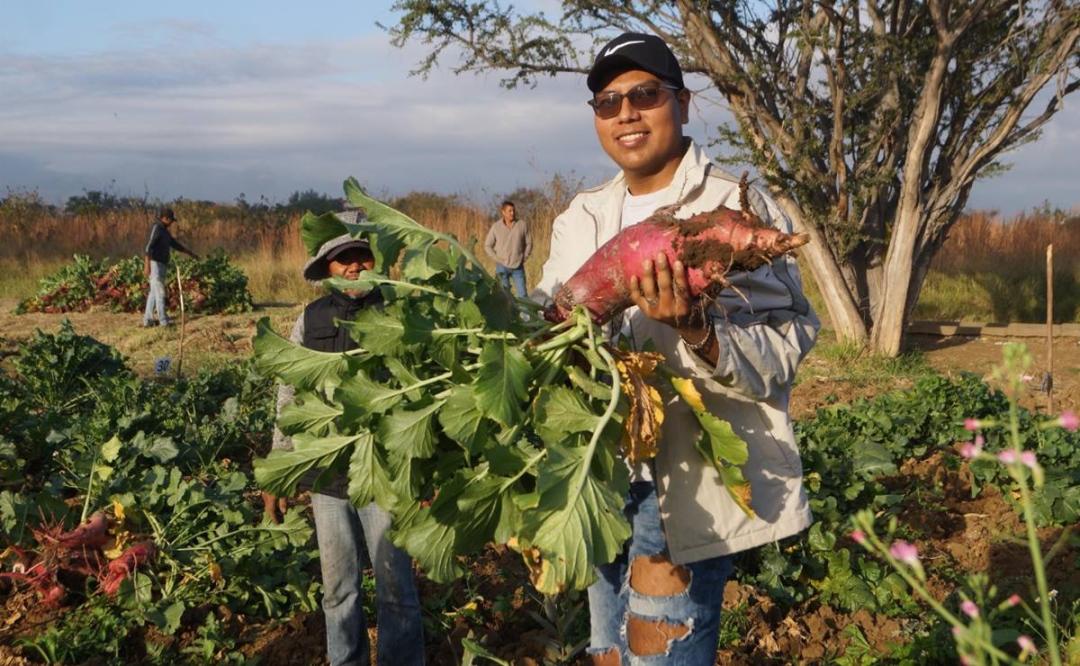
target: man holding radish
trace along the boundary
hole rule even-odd
[[[613,321],[622,338],[636,349],[655,348],[679,375],[692,378],[708,411],[725,420],[749,446],[749,460],[742,469],[752,489],[753,517],[741,510],[726,491],[716,471],[694,447],[700,431],[690,408],[679,399],[666,404],[658,455],[631,469],[631,487],[624,509],[633,531],[619,559],[598,569],[599,580],[590,587],[591,641],[589,653],[596,664],[630,663],[636,658],[665,656],[673,664],[714,664],[724,583],[732,571],[731,555],[796,534],[810,525],[811,519],[787,405],[796,367],[815,342],[819,321],[803,294],[795,261],[784,255],[754,270],[727,273],[728,288],[709,301],[691,300],[686,267],[661,255],[644,258],[639,274],[630,277],[628,287],[635,306]],[[535,295],[547,301],[609,239],[664,207],[680,220],[721,206],[745,208],[769,225],[790,233],[790,223],[773,201],[755,190],[740,190],[740,180],[718,169],[681,129],[688,121],[690,95],[676,57],[654,34],[623,33],[600,50],[587,79],[596,132],[602,149],[622,171],[607,184],[579,193],[553,224],[550,253]]]
[[[389,540],[391,516],[374,502],[357,509],[349,499],[348,479],[344,473],[325,474],[323,470],[312,470],[299,484],[310,490],[319,552],[323,589],[322,605],[326,621],[328,659],[331,666],[346,666],[369,662],[369,645],[365,614],[361,549],[365,547],[375,578],[378,635],[377,648],[379,666],[415,666],[424,664],[424,644],[421,615],[411,558]],[[381,292],[334,291],[308,304],[293,326],[291,341],[321,352],[344,352],[358,347],[347,328],[337,324],[353,320],[361,310],[382,305]],[[342,223],[336,234],[322,241],[303,269],[304,278],[312,282],[334,277],[355,281],[362,271],[374,270],[374,257],[367,241],[351,237]],[[283,499],[263,491],[265,516],[279,523],[285,507]],[[282,384],[278,394],[278,413],[294,400],[294,389]],[[273,449],[292,449],[292,440],[275,427]],[[319,233],[304,227],[303,233]]]

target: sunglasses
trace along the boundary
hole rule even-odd
[[[609,119],[618,115],[622,107],[622,101],[624,97],[628,100],[633,108],[639,111],[649,110],[660,106],[665,100],[662,89],[677,91],[682,89],[674,85],[655,83],[649,83],[636,86],[625,93],[611,92],[599,93],[586,103],[592,107],[596,116],[602,119]]]

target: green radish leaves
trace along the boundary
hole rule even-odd
[[[349,498],[358,507],[374,501],[393,515],[392,541],[411,555],[433,581],[449,581],[465,572],[462,559],[495,542],[517,549],[529,565],[535,587],[546,594],[589,585],[596,565],[613,561],[631,532],[622,510],[629,487],[627,467],[622,458],[623,430],[634,397],[622,395],[619,369],[610,352],[598,343],[604,336],[583,312],[557,328],[537,317],[532,306],[516,299],[483,269],[465,246],[368,197],[352,178],[344,184],[349,201],[367,213],[347,231],[370,239],[379,270],[363,272],[356,280],[329,279],[328,286],[341,291],[380,289],[383,304],[362,309],[351,321],[340,322],[360,348],[343,354],[304,350],[273,333],[263,319],[254,342],[257,368],[296,388],[295,402],[281,410],[277,425],[294,439],[293,451],[276,451],[255,465],[256,478],[264,488],[278,495],[292,494],[301,481],[347,473]],[[702,412],[702,453],[716,462],[727,485],[743,483],[738,466],[746,448],[725,423]]]
[[[526,385],[530,371],[530,364],[520,350],[500,340],[492,342],[485,346],[479,357],[481,365],[475,382],[475,396],[478,408],[487,417],[505,426],[511,426],[521,421],[523,413],[521,403],[526,397]]]
[[[301,239],[309,256],[314,257],[323,244],[348,232],[344,223],[331,211],[317,216],[309,212],[301,218]]]
[[[253,341],[256,369],[265,375],[277,378],[282,382],[304,391],[323,390],[337,385],[345,378],[351,376],[360,365],[356,358],[342,354],[313,351],[292,343],[274,332],[270,327],[269,319],[264,317],[257,322],[256,335]]]

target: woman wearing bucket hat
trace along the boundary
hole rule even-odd
[[[324,593],[322,604],[326,621],[328,659],[332,666],[368,663],[369,649],[362,584],[363,544],[375,578],[378,634],[376,664],[409,666],[424,663],[424,643],[419,602],[410,557],[389,541],[390,515],[374,503],[358,509],[349,501],[347,476],[339,473],[314,487],[318,474],[308,474],[299,487],[312,490],[311,503],[314,515]],[[361,309],[381,306],[382,296],[377,290],[366,293],[332,291],[307,305],[295,323],[290,337],[293,342],[318,351],[343,352],[357,347],[346,328],[337,326],[336,320],[352,321]],[[309,249],[317,248],[302,270],[308,281],[320,281],[330,277],[357,278],[362,270],[373,270],[374,259],[367,241],[347,234],[344,226],[324,225],[320,228],[301,228]],[[279,523],[283,500],[263,492],[265,515]],[[281,385],[278,394],[278,413],[293,400],[294,392],[291,386]],[[292,440],[275,427],[273,449],[292,449]]]

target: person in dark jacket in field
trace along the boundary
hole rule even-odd
[[[197,259],[197,255],[174,238],[168,229],[177,221],[174,211],[170,208],[163,208],[158,211],[157,220],[152,224],[147,244],[144,251],[144,274],[149,280],[149,291],[143,317],[143,327],[150,327],[155,325],[153,317],[156,309],[157,323],[165,327],[173,324],[166,314],[166,294],[165,283],[171,248],[175,249]]]
[[[424,643],[420,606],[410,557],[390,541],[391,516],[374,502],[357,509],[348,498],[348,478],[340,472],[313,490],[319,469],[301,480],[299,488],[312,489],[311,504],[314,514],[323,586],[322,607],[325,615],[329,664],[333,666],[369,663],[369,645],[364,608],[362,552],[364,545],[375,576],[378,636],[377,643],[377,665],[411,666],[424,664]],[[289,339],[317,352],[344,352],[358,347],[346,328],[337,326],[337,320],[351,321],[362,309],[382,306],[381,293],[376,290],[367,293],[334,291],[308,304],[295,323]],[[302,272],[308,281],[320,281],[332,276],[355,280],[362,270],[374,269],[374,258],[367,241],[355,238],[346,233],[323,242]],[[283,499],[263,492],[264,512],[271,521],[280,522],[284,507]],[[278,391],[278,412],[294,400],[294,388],[283,384]],[[292,440],[275,427],[273,449],[292,450]]]

